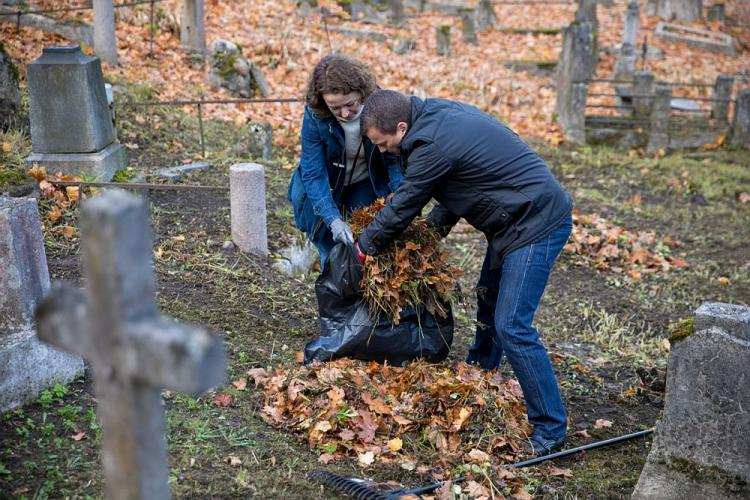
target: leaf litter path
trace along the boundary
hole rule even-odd
[[[553,118],[555,93],[553,76],[512,70],[502,64],[511,60],[557,61],[563,36],[507,33],[495,29],[480,34],[477,47],[460,41],[460,19],[432,14],[410,18],[402,28],[352,22],[334,0],[318,1],[338,17],[328,19],[329,25],[337,24],[386,34],[387,42],[357,40],[337,32],[326,33],[319,13],[304,18],[296,14],[296,0],[206,0],[206,34],[208,46],[218,38],[239,42],[245,56],[262,69],[275,97],[301,96],[309,73],[315,63],[331,49],[362,59],[372,66],[381,86],[419,95],[449,98],[469,102],[501,118],[522,136],[535,137],[557,143],[563,140]],[[205,83],[207,68],[195,65],[179,47],[179,38],[168,30],[179,17],[182,0],[166,0],[157,4],[158,28],[154,38],[154,58],[149,58],[148,5],[134,7],[137,15],[123,15],[117,25],[118,67],[103,66],[107,77],[153,86],[160,100],[201,97],[230,98],[226,91],[209,89]],[[689,82],[712,82],[719,73],[738,74],[746,65],[750,34],[747,27],[723,28],[716,24],[708,27],[726,30],[742,42],[738,57],[701,51],[682,44],[664,43],[651,35],[659,18],[646,16],[641,8],[641,36],[664,51],[664,59],[644,63],[659,79]],[[251,119],[272,122],[277,146],[298,150],[298,135],[302,112],[299,102],[255,105],[206,105],[204,115],[241,124]],[[500,26],[522,28],[560,28],[569,24],[574,16],[575,5],[532,5],[499,5],[495,7]],[[615,60],[614,52],[620,41],[625,1],[621,0],[608,7],[599,4],[599,40],[600,58],[596,77],[610,78]],[[18,33],[13,23],[0,23],[0,34],[10,55],[26,63],[40,56],[43,46],[68,43],[61,37],[22,27]],[[448,58],[435,55],[435,27],[450,24],[455,56]],[[400,56],[391,51],[388,44],[400,36],[416,40],[416,49]],[[727,12],[750,24],[741,0],[726,1]],[[40,7],[80,6],[76,1],[38,0]],[[76,16],[90,23],[92,13],[86,10]],[[694,95],[703,95],[707,91],[693,90]],[[693,26],[707,28],[699,22]]]

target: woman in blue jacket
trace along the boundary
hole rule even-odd
[[[301,157],[290,183],[288,196],[293,206],[296,225],[315,244],[320,256],[321,268],[325,265],[329,252],[336,242],[354,244],[352,231],[344,219],[354,210],[371,204],[375,199],[385,196],[395,190],[402,177],[397,156],[381,153],[360,131],[359,119],[363,102],[376,88],[375,78],[364,64],[340,55],[328,55],[315,66],[307,86],[301,136]]]

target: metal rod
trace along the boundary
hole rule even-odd
[[[258,103],[275,103],[298,102],[303,102],[302,98],[253,98],[249,99],[224,99],[202,100],[183,100],[161,101],[135,101],[115,103],[116,106],[129,107],[171,106],[178,106],[204,104],[242,104],[247,103],[251,104]]]
[[[504,466],[506,468],[521,468],[537,464],[546,461],[564,457],[585,451],[603,447],[618,443],[627,441],[650,434],[654,432],[654,428],[645,430],[601,441],[596,442],[570,449],[538,457],[528,460]],[[422,493],[427,493],[439,488],[444,484],[448,482],[461,482],[465,480],[464,476],[454,479],[435,483],[423,487],[405,490],[399,490],[389,493],[388,498],[395,499],[403,495],[418,495]]]
[[[200,140],[202,159],[206,159],[205,150],[204,128],[203,121],[202,108],[202,104],[198,102],[197,108],[198,106],[198,116],[200,136]]]
[[[149,58],[154,58],[153,49],[153,45],[156,28],[156,25],[154,19],[154,0],[150,0],[150,19],[149,32],[150,36],[149,51]]]
[[[613,105],[595,104],[587,104],[586,107],[593,108],[604,108],[623,109],[633,109],[632,106]]]
[[[92,10],[92,6],[85,6],[81,7],[71,7],[48,9],[33,9],[9,11],[0,13],[0,16],[17,16],[20,18],[21,15],[30,14],[44,14],[53,13],[70,12]],[[114,4],[113,7],[117,8],[135,6],[147,3],[157,2],[161,2],[165,0],[141,0],[132,2],[119,4]]]
[[[139,183],[122,183],[100,182],[72,181],[58,181],[46,180],[54,185],[61,186],[101,187],[106,188],[141,189],[142,190],[193,190],[216,191],[228,191],[229,187],[221,186],[183,185],[179,184],[161,184]]]

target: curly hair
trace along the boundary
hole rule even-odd
[[[332,115],[323,98],[323,94],[347,94],[353,92],[361,93],[363,101],[376,89],[376,81],[374,76],[366,65],[360,62],[341,55],[329,55],[322,58],[315,67],[308,81],[305,97],[305,101],[318,116],[325,118]]]

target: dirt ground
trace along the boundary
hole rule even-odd
[[[648,231],[683,242],[676,250],[689,265],[636,276],[597,268],[573,254],[561,254],[535,320],[552,357],[570,416],[570,447],[653,427],[662,407],[669,324],[690,316],[703,300],[750,304],[750,256],[747,251],[750,205],[737,196],[750,191],[748,152],[734,149],[654,157],[607,149],[558,147],[533,144],[573,196],[579,213],[598,214],[630,231]],[[304,440],[266,424],[259,416],[263,395],[249,386],[243,392],[229,384],[248,370],[294,363],[295,354],[319,333],[313,287],[317,272],[291,279],[272,270],[271,262],[221,247],[230,236],[228,191],[151,191],[147,193],[153,227],[158,301],[163,312],[179,319],[199,323],[224,334],[229,357],[228,383],[218,391],[232,396],[232,406],[220,407],[211,402],[217,393],[197,397],[165,392],[172,491],[176,497],[344,498],[338,493],[306,478],[308,471],[323,469],[347,476],[399,481],[411,487],[430,483],[432,478],[378,463],[363,469],[352,458],[323,466]],[[36,402],[4,414],[0,420],[0,492],[2,498],[84,498],[101,496],[103,482],[99,460],[100,431],[89,372],[81,380],[45,391]],[[534,498],[629,498],[651,444],[646,438],[619,445],[555,461],[557,467],[571,469],[572,477],[553,475],[548,464],[519,471]],[[131,125],[127,116],[120,117],[120,132],[138,131],[128,156],[135,171],[174,165],[196,154],[195,144],[178,136],[184,116],[165,113],[161,119],[176,126],[157,129]],[[272,257],[301,234],[295,229],[286,191],[294,156],[280,150],[275,161],[266,163],[268,226]],[[208,123],[211,170],[193,174],[182,182],[227,187],[230,164],[248,160],[237,147],[243,133],[230,125]],[[444,241],[455,263],[466,272],[459,280],[463,291],[470,291],[476,281],[486,243],[479,233],[460,227]],[[45,242],[51,278],[81,284],[77,240],[46,233]],[[455,308],[457,325],[449,361],[463,360],[473,337],[473,306],[470,300]],[[77,210],[65,214],[66,222],[75,226]]]

